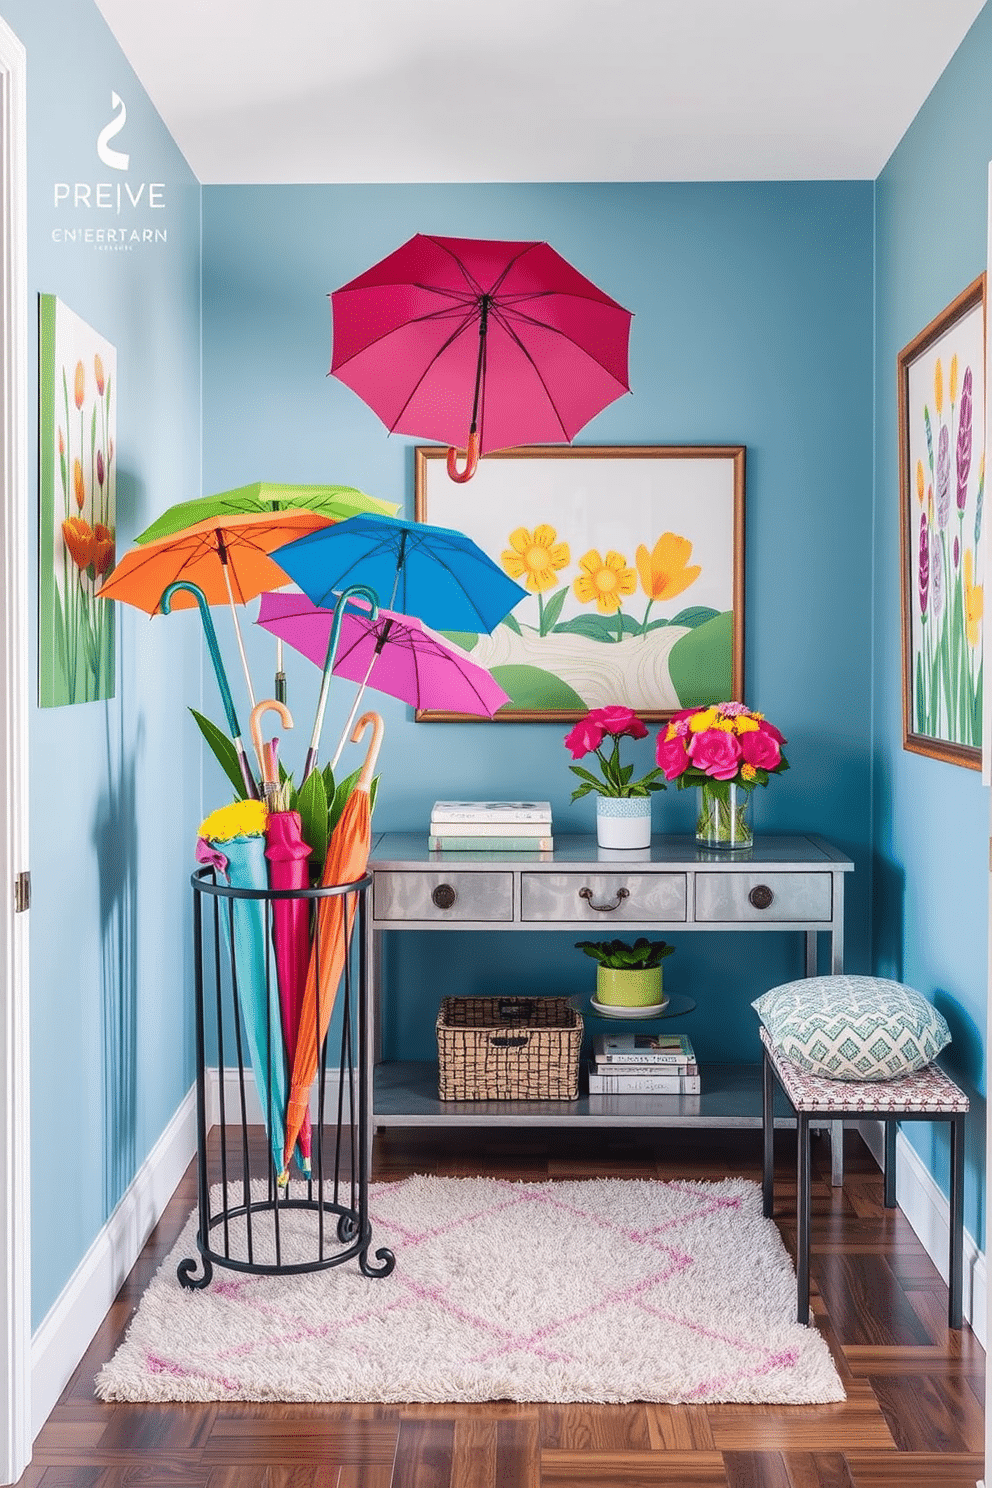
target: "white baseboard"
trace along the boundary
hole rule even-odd
[[[948,1280],[950,1217],[949,1201],[901,1129],[896,1140],[896,1200],[944,1280]],[[986,1257],[966,1228],[964,1236],[963,1281],[963,1314],[982,1346],[986,1346],[987,1290]],[[884,1165],[884,1127],[881,1121],[864,1121],[855,1124],[880,1168]]]
[[[103,1320],[196,1151],[196,1088],[190,1090],[42,1323],[33,1335],[31,1350],[32,1421],[34,1437],[40,1431]]]
[[[32,1430],[36,1437],[80,1361],[196,1152],[196,1090],[192,1087],[31,1340]],[[241,1125],[241,1096],[237,1075],[227,1071],[224,1083],[227,1120]],[[207,1069],[206,1112],[208,1129],[219,1121],[220,1102],[218,1070]],[[261,1123],[261,1106],[250,1069],[245,1076],[244,1101],[248,1124]],[[337,1071],[327,1076],[325,1112],[337,1114]],[[317,1089],[311,1099],[311,1115],[316,1117]],[[344,1116],[351,1111],[345,1090]]]

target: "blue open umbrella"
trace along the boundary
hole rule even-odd
[[[471,539],[457,530],[377,515],[360,514],[280,547],[274,555],[280,566],[318,607],[334,608],[338,593],[351,584],[365,584],[383,597],[387,608],[417,617],[433,629],[490,632],[527,594]]]

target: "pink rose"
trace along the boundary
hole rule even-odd
[[[665,740],[663,735],[659,735],[656,748],[656,761],[668,780],[676,779],[689,767],[690,760],[682,737],[677,736],[669,740]]]
[[[592,721],[590,716],[579,721],[565,738],[566,747],[570,750],[573,759],[578,759],[599,748],[605,732],[602,726]]]
[[[746,732],[739,738],[744,761],[752,766],[770,771],[776,769],[781,759],[781,751],[778,743],[774,737],[763,729]]]
[[[759,731],[766,733],[781,746],[787,742],[785,738],[777,728],[766,719],[759,720]]]
[[[693,735],[688,746],[691,763],[715,779],[730,780],[736,777],[741,760],[741,746],[738,737],[724,730],[710,729]]]
[[[631,709],[618,705],[611,705],[603,708],[591,710],[587,716],[586,721],[602,729],[602,731],[616,737],[629,736],[638,739],[646,737],[649,731]]]

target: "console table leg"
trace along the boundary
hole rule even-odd
[[[766,1050],[762,1049],[762,1120],[763,1142],[763,1213],[765,1217],[772,1217],[774,1210],[774,1078],[771,1063]]]
[[[797,1318],[801,1324],[808,1325],[809,1321],[811,1209],[810,1138],[808,1114],[797,1112],[797,1272]]]
[[[831,1174],[831,1187],[842,1187],[844,1179],[844,1154],[843,1150],[844,1132],[844,1123],[840,1120],[834,1120],[830,1124]]]

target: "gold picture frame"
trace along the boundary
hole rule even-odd
[[[745,446],[537,446],[487,454],[470,484],[457,486],[447,478],[444,447],[423,445],[415,449],[415,520],[464,532],[529,593],[490,634],[448,633],[447,637],[490,671],[512,699],[495,716],[497,722],[565,722],[583,717],[590,708],[616,703],[632,707],[643,720],[663,720],[682,707],[743,697]],[[467,721],[469,715],[418,709],[417,721]]]

